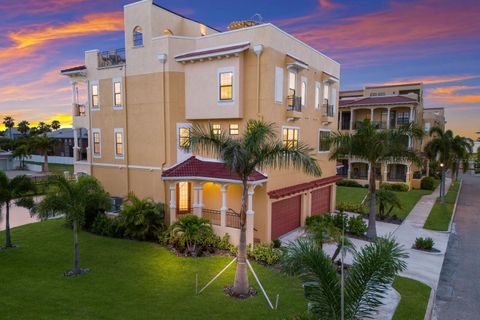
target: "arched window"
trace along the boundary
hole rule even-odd
[[[172,31],[169,29],[165,29],[163,32],[165,36],[172,36],[174,35]]]
[[[133,42],[135,47],[139,46],[143,46],[143,34],[142,29],[140,26],[136,26],[133,31]]]

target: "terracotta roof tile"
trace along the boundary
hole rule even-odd
[[[283,188],[278,189],[268,192],[269,197],[273,199],[277,199],[291,195],[311,189],[317,188],[323,186],[334,183],[342,179],[342,177],[336,176],[333,176],[319,179],[304,183],[290,186]]]

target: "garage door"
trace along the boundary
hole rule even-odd
[[[300,227],[301,209],[301,195],[272,203],[272,231],[271,238],[276,239],[282,235],[299,227]]]
[[[314,215],[321,215],[329,212],[330,210],[331,189],[330,185],[329,187],[322,188],[314,191],[312,191],[312,195],[311,214]]]

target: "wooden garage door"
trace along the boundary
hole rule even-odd
[[[276,239],[282,235],[299,227],[300,227],[301,209],[301,195],[272,203],[272,224],[271,222],[272,229],[271,238]]]
[[[312,195],[311,214],[314,215],[321,215],[329,212],[330,210],[331,189],[330,185],[329,187],[322,188],[314,191],[312,191]]]

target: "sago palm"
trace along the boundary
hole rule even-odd
[[[243,134],[239,137],[235,138],[222,132],[221,134],[215,134],[210,126],[194,125],[188,145],[182,146],[196,153],[201,153],[215,157],[223,161],[227,169],[239,176],[243,187],[240,214],[240,238],[233,292],[238,295],[244,295],[248,293],[249,287],[246,262],[246,217],[248,194],[248,177],[257,169],[273,169],[292,168],[301,169],[308,174],[319,176],[321,171],[310,147],[300,142],[294,146],[283,145],[280,140],[273,124],[255,120],[249,120]]]
[[[413,139],[423,137],[423,131],[413,123],[394,129],[378,130],[370,121],[366,120],[358,124],[356,133],[349,133],[337,132],[332,134],[331,140],[332,144],[331,159],[339,160],[348,156],[367,161],[370,167],[369,186],[370,199],[369,214],[369,221],[367,235],[368,238],[373,239],[376,237],[376,164],[388,161],[411,161],[420,164],[421,160],[415,151],[407,146],[404,139],[409,136]]]
[[[404,259],[408,257],[393,239],[378,238],[374,243],[370,243],[363,247],[361,251],[354,251],[353,256],[353,264],[349,267],[344,286],[344,318],[349,320],[370,318],[374,316],[395,276],[406,268]],[[301,238],[287,245],[282,258],[282,270],[287,274],[299,276],[303,282],[304,292],[308,302],[308,312],[314,319],[341,319],[341,278],[337,271],[337,267],[327,255],[317,245],[307,238]]]
[[[89,203],[95,202],[104,210],[108,210],[110,206],[110,198],[98,181],[94,177],[88,176],[81,176],[77,181],[73,180],[68,180],[61,176],[56,176],[50,179],[51,186],[44,198],[36,207],[35,211],[41,219],[46,219],[59,215],[64,215],[67,221],[72,223],[74,240],[74,266],[73,271],[67,274],[77,275],[81,273],[79,258],[78,241],[78,236],[79,230],[84,222],[84,217],[86,209]]]
[[[36,189],[36,187],[31,178],[24,175],[15,177],[10,180],[3,171],[0,171],[0,208],[5,207],[5,248],[9,248],[14,247],[11,240],[10,223],[10,209],[12,204],[29,209],[33,209],[34,203],[32,196]]]
[[[193,256],[197,255],[198,248],[197,246],[199,241],[207,235],[210,234],[214,234],[209,220],[205,218],[201,218],[197,216],[189,214],[181,218],[177,221],[171,226],[171,233],[172,237],[178,240],[187,250]]]
[[[384,218],[390,215],[394,208],[402,209],[403,208],[402,204],[397,194],[390,190],[388,190],[384,188],[380,188],[377,192],[379,217]]]

